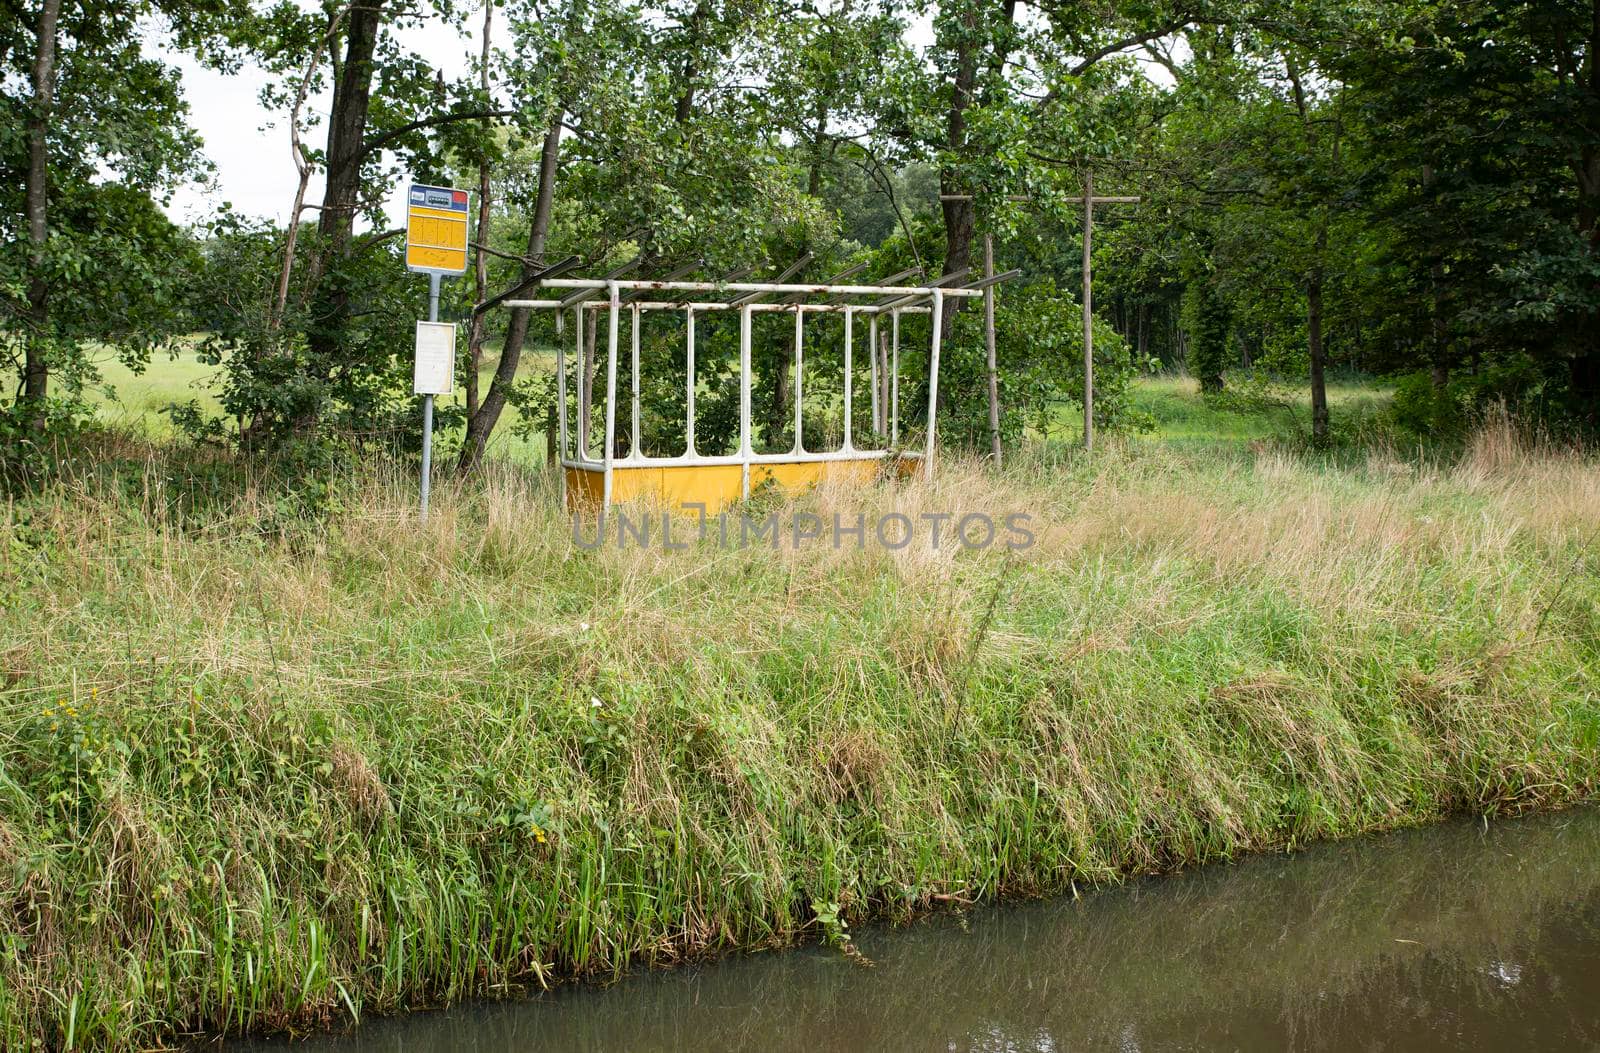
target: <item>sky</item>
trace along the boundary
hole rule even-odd
[[[228,201],[239,214],[269,218],[283,224],[292,206],[297,178],[290,150],[286,113],[266,110],[259,102],[259,94],[270,78],[263,69],[246,64],[234,75],[207,69],[189,57],[157,45],[152,49],[179,72],[190,109],[190,121],[204,141],[204,153],[215,166],[214,185],[203,188],[187,185],[179,189],[166,209],[171,218],[181,223],[198,221]],[[456,30],[441,22],[400,31],[400,41],[452,78],[468,74],[475,43],[459,36]],[[322,115],[324,124],[311,131],[309,141],[318,144],[323,137],[331,92],[308,100],[307,110]],[[403,216],[402,188],[397,186],[389,208],[391,220],[398,224]],[[322,193],[322,173],[315,172],[309,185],[307,201],[319,201]]]

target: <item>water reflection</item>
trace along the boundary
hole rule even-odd
[[[1600,809],[1489,824],[1459,823],[1136,883],[1079,899],[1009,906],[860,934],[858,944],[878,964],[869,970],[817,949],[749,956],[698,968],[636,976],[609,988],[569,988],[535,1000],[373,1022],[353,1034],[295,1047],[304,1053],[565,1050],[949,1050],[958,1051],[1157,1050],[1600,1049]]]

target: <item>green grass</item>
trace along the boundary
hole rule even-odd
[[[1136,440],[1199,450],[1273,441],[1310,432],[1310,396],[1303,386],[1276,385],[1251,397],[1202,398],[1194,379],[1168,374],[1140,377],[1131,387],[1131,408],[1155,422],[1153,430],[1135,435]],[[1335,428],[1353,432],[1374,421],[1388,405],[1391,391],[1385,386],[1367,379],[1334,380],[1327,385],[1330,412]],[[1050,438],[1068,440],[1082,432],[1082,413],[1079,405],[1063,405],[1053,423]]]
[[[103,382],[90,393],[90,401],[100,420],[110,425],[158,439],[174,437],[175,431],[163,409],[195,399],[207,413],[216,413],[219,408],[214,382],[218,375],[218,368],[199,362],[192,346],[184,343],[175,355],[166,351],[157,352],[143,369],[135,373],[120,361],[112,347],[100,347],[89,355]],[[513,414],[505,414],[490,443],[489,456],[528,465],[543,463],[545,439],[541,431],[525,436],[514,434]],[[554,348],[528,346],[519,365],[518,378],[548,374],[554,370]],[[498,345],[489,347],[479,371],[479,393],[486,393],[498,365]],[[459,384],[454,394],[438,399],[442,407],[465,408],[465,388]],[[459,444],[463,428],[441,429],[441,442]]]
[[[1164,374],[1139,378],[1132,387],[1132,408],[1154,420],[1154,431],[1133,436],[1138,440],[1198,449],[1224,447],[1276,440],[1291,434],[1309,432],[1310,411],[1309,394],[1300,387],[1276,385],[1263,398],[1203,399],[1193,379]],[[203,407],[214,411],[217,402],[207,383],[215,371],[195,361],[192,351],[185,350],[175,359],[159,353],[142,374],[133,374],[107,349],[96,356],[97,365],[116,399],[97,398],[104,418],[157,437],[169,437],[173,431],[161,411],[167,404],[199,398]],[[1389,403],[1389,388],[1369,380],[1346,379],[1328,384],[1330,409],[1336,428],[1352,431],[1374,420]],[[543,431],[517,436],[508,415],[491,440],[490,456],[526,466],[541,465],[546,454]],[[529,346],[519,366],[519,377],[543,376],[554,371],[554,347]],[[1081,407],[1069,405],[1061,407],[1048,438],[1067,441],[1082,431]],[[480,392],[487,392],[497,364],[498,348],[490,346],[480,369]],[[460,385],[454,394],[439,400],[441,406],[464,408],[465,392]],[[442,430],[439,440],[446,445],[459,443],[461,428]]]
[[[1039,450],[1014,457],[1003,475],[951,460],[934,481],[822,491],[792,505],[825,517],[975,510],[1032,514],[1039,544],[1025,552],[907,549],[577,550],[547,476],[502,465],[467,484],[441,482],[428,525],[415,522],[410,467],[360,466],[291,486],[218,456],[121,440],[81,451],[83,465],[0,508],[0,1046],[141,1047],[187,1032],[297,1028],[722,951],[825,937],[828,919],[898,918],[958,898],[1029,894],[1435,819],[1562,804],[1591,795],[1600,778],[1595,521],[1600,521],[1600,465],[1571,453],[1528,450],[1504,429],[1483,434],[1455,464],[1405,461],[1383,452],[1322,462],[1281,451],[1114,442],[1092,460]]]
[[[103,345],[91,350],[89,357],[104,382],[89,394],[99,418],[112,425],[141,432],[154,437],[169,437],[174,433],[170,420],[163,412],[165,406],[197,400],[207,412],[217,412],[218,403],[210,382],[216,373],[215,368],[198,361],[193,346],[182,345],[175,354],[159,351],[141,371],[135,372],[121,362],[112,348]]]

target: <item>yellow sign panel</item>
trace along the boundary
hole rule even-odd
[[[448,275],[460,275],[466,271],[468,259],[469,197],[467,191],[413,184],[408,191],[407,217],[406,264],[410,271]]]

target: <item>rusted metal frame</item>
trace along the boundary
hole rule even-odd
[[[814,257],[813,252],[807,251],[786,267],[773,279],[773,283],[780,284],[786,282],[809,264]],[[733,299],[730,303],[734,306],[740,306],[758,301],[766,293],[757,292]]]
[[[752,292],[767,294],[803,293],[821,296],[839,294],[862,296],[897,296],[925,297],[935,288],[942,288],[946,297],[974,297],[982,294],[976,291],[952,286],[951,282],[961,279],[967,273],[965,269],[923,286],[841,285],[789,283],[760,283],[738,282],[727,283],[656,280],[616,280],[617,287],[626,290],[642,289],[655,291]],[[592,279],[555,278],[543,284],[552,289],[595,289],[609,286],[610,282]]]

